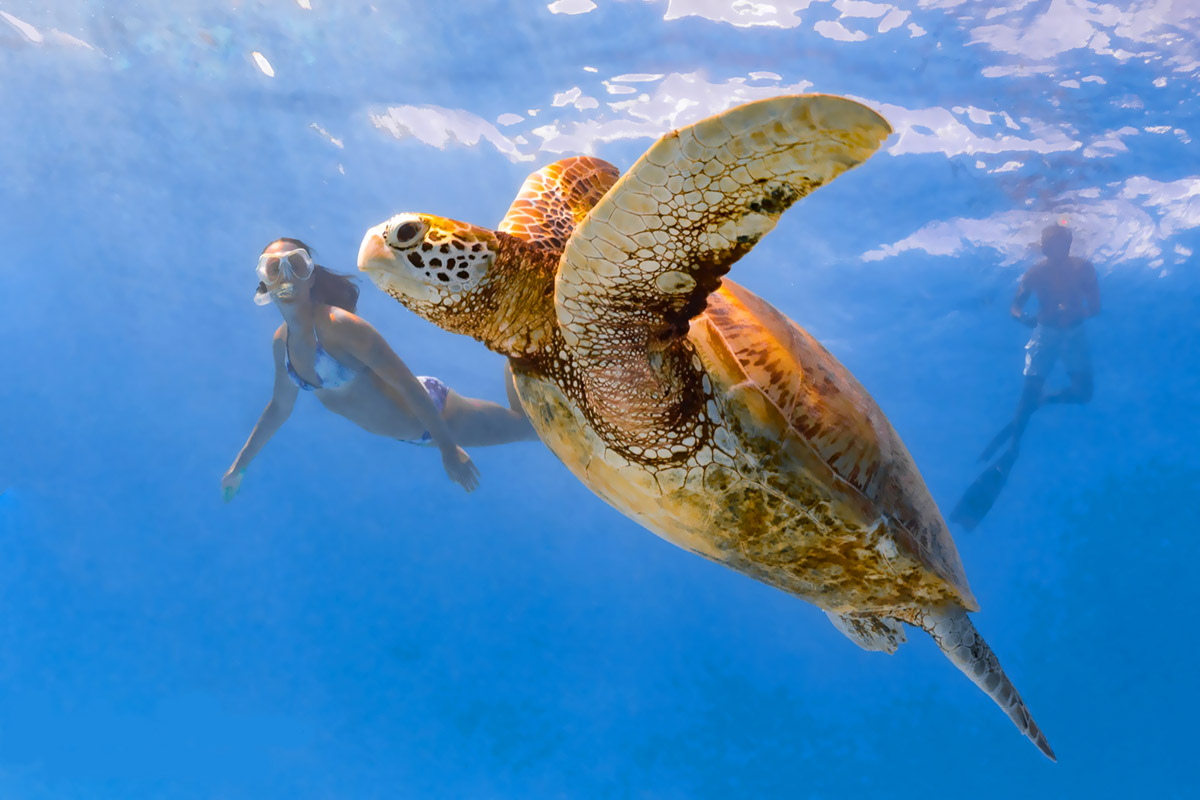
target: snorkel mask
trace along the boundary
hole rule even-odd
[[[270,303],[273,296],[285,299],[290,298],[294,290],[292,281],[304,280],[311,276],[315,268],[311,255],[303,247],[281,253],[264,254],[260,257],[256,270],[260,283],[254,297],[255,304],[266,305]]]

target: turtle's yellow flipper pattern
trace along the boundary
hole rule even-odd
[[[612,335],[625,340],[632,327],[650,329],[650,335],[686,334],[688,320],[704,309],[707,295],[719,285],[720,276],[773,227],[781,214],[795,201],[869,157],[892,131],[883,117],[857,102],[824,94],[775,98],[746,104],[667,135],[654,144],[593,209],[567,242],[556,283],[556,314],[567,343],[584,353],[605,350]]]
[[[515,236],[542,250],[555,253],[561,252],[572,232],[617,180],[619,172],[615,166],[597,158],[583,156],[563,159],[534,172],[527,177],[497,229]]]

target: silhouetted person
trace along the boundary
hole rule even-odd
[[[1054,225],[1043,230],[1042,250],[1046,258],[1029,269],[1022,277],[1009,312],[1014,318],[1035,328],[1026,346],[1025,383],[1014,417],[991,441],[980,456],[983,461],[989,460],[1002,445],[1009,443],[1006,452],[982,473],[968,489],[951,514],[952,519],[971,529],[986,515],[1005,483],[1016,458],[1020,441],[1035,410],[1048,403],[1088,403],[1094,394],[1090,352],[1083,325],[1084,320],[1099,313],[1100,301],[1097,277],[1093,265],[1087,260],[1069,256],[1072,236],[1066,226]],[[1045,392],[1046,378],[1060,359],[1070,380],[1068,387],[1052,392]],[[1024,312],[1024,307],[1032,294],[1037,294],[1038,310],[1035,315]]]

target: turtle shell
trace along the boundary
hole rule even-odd
[[[810,598],[829,611],[910,606],[916,597],[926,601],[950,600],[970,610],[978,609],[951,535],[906,447],[872,398],[844,366],[813,337],[764,300],[728,279],[710,296],[706,311],[693,320],[688,337],[702,363],[724,424],[741,456],[733,468],[747,487],[740,498],[718,490],[712,524],[746,530],[746,514],[754,514],[761,505],[750,498],[762,484],[815,516],[815,526],[780,524],[770,496],[762,507],[765,543],[740,548],[748,558],[782,549],[796,555],[794,564],[780,559],[755,565],[767,572],[759,578],[788,587],[787,573],[815,567],[833,583],[846,583],[847,592],[834,592],[825,600]],[[854,598],[854,584],[877,589],[848,602],[836,598]]]
[[[691,323],[683,347],[690,351],[705,407],[697,427],[707,431],[685,461],[668,462],[640,460],[596,430],[589,408],[559,380],[513,362],[515,384],[523,406],[541,439],[583,483],[616,509],[672,543],[807,600],[830,612],[901,616],[906,610],[947,606],[977,609],[952,539],[909,454],[875,402],[842,365],[812,337],[767,302],[726,279]]]

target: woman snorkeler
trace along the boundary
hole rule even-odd
[[[436,378],[415,376],[371,324],[355,314],[359,291],[351,279],[314,263],[310,247],[298,239],[280,238],[264,248],[256,269],[260,282],[254,298],[259,306],[274,302],[284,321],[275,332],[273,344],[275,371],[273,395],[243,447],[221,481],[226,502],[234,498],[251,461],[288,418],[300,390],[312,391],[326,408],[349,419],[368,432],[414,444],[439,447],[447,476],[469,492],[478,485],[478,470],[461,447],[485,446],[538,438],[519,406],[507,366],[504,374],[511,408],[460,396]]]

